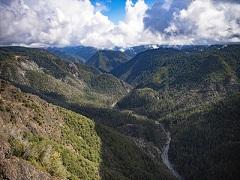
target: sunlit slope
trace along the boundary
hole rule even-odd
[[[5,79],[13,82],[18,85],[47,97],[56,101],[57,100],[63,102],[82,104],[101,105],[105,106],[110,105],[127,93],[129,86],[111,75],[101,73],[98,71],[85,65],[81,64],[64,61],[46,51],[47,50],[16,47],[4,47],[0,49],[0,76]]]
[[[42,178],[46,179],[50,178],[71,179],[155,179],[172,179],[172,177],[166,169],[162,167],[144,152],[131,140],[112,129],[99,124],[83,116],[70,111],[50,104],[33,95],[23,93],[5,81],[1,80],[0,85],[0,122],[2,127],[0,132],[1,148],[1,164],[1,172],[0,177],[12,179],[19,177],[28,178]]]
[[[239,60],[240,56],[240,45],[234,45],[224,46],[218,45],[220,46],[198,47],[190,47],[181,49],[165,48],[161,48],[154,50],[150,50],[139,54],[134,58],[128,62],[120,66],[113,74],[115,74],[133,85],[140,87],[148,87],[156,89],[180,88],[184,87],[189,89],[196,88],[213,87],[219,84],[233,84],[240,79],[240,64]]]

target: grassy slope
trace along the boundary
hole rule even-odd
[[[73,179],[146,179],[172,179],[171,175],[169,175],[166,169],[162,168],[148,156],[129,139],[110,128],[96,123],[85,117],[75,113],[56,106],[51,105],[35,96],[23,93],[5,81],[1,80],[0,113],[1,130],[0,135],[1,144],[0,153],[2,158],[0,164],[2,170],[0,177],[7,177],[11,178],[11,174],[7,174],[7,168],[11,172],[25,173],[28,169],[30,164],[42,173],[46,173],[48,176]],[[20,167],[11,166],[12,169],[5,165],[14,163],[16,159],[19,161]],[[5,147],[9,147],[9,151],[3,151]],[[28,162],[28,165],[22,165]]]

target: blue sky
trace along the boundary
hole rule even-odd
[[[116,23],[120,20],[123,20],[125,16],[125,8],[126,0],[91,0],[91,2],[95,5],[97,3],[99,3],[107,7],[106,11],[103,11],[103,14],[107,16],[112,22]],[[155,1],[160,1],[158,0],[145,0],[145,3],[150,7],[152,6]],[[136,0],[131,1],[135,4],[138,1]]]

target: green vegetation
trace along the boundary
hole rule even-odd
[[[161,131],[155,123],[155,122],[145,117],[140,117],[136,116],[133,112],[129,111],[120,111],[116,109],[101,108],[91,107],[83,106],[85,107],[80,107],[76,106],[78,107],[72,107],[73,110],[82,114],[99,123],[112,128],[125,135],[131,137],[144,139],[145,141],[150,142],[157,146],[160,150],[165,142],[165,138]]]
[[[239,161],[240,157],[239,155],[240,145],[240,122],[239,124],[240,117],[240,113],[239,109],[240,105],[240,95],[236,94],[221,101],[212,107],[204,111],[196,113],[187,117],[185,115],[185,122],[181,124],[173,126],[172,130],[173,138],[170,151],[170,156],[182,175],[187,179],[235,179],[240,176],[238,170],[240,167]]]
[[[203,110],[203,111],[213,104],[211,103],[217,102],[226,96],[226,92],[208,91],[195,90],[189,91],[185,89],[177,90],[179,91],[174,90],[165,92],[158,91],[148,88],[144,88],[140,89],[136,89],[132,91],[126,96],[118,102],[116,106],[121,109],[126,109],[131,110],[139,114],[145,115],[150,118],[156,120],[169,119],[172,123],[177,123],[177,117],[175,122],[173,117],[178,115],[176,114],[182,114],[184,113],[190,115],[195,111],[201,110],[203,106],[204,107],[208,107]],[[232,94],[230,93],[235,91],[229,90],[228,94]]]
[[[189,89],[198,87],[199,88],[205,88],[211,86],[216,86],[219,84],[230,84],[238,81],[240,64],[238,60],[239,56],[239,45],[229,45],[228,47],[222,48],[219,46],[202,47],[196,50],[193,48],[178,50],[167,48],[161,48],[154,50],[147,51],[138,55],[129,62],[123,64],[112,73],[132,84],[139,87],[149,87],[155,89],[167,89],[187,87]]]
[[[163,48],[142,53],[123,65],[113,73],[135,86],[135,89],[117,103],[117,107],[121,109],[127,109],[164,123],[169,129],[172,135],[172,141],[170,147],[170,160],[175,166],[178,172],[186,179],[236,179],[240,176],[238,171],[240,158],[237,152],[240,150],[239,141],[239,122],[240,116],[239,111],[240,103],[239,94],[240,86],[239,82],[240,56],[240,52],[239,45],[230,45],[226,47],[218,46],[203,47],[188,47],[180,50]]]
[[[122,82],[113,76],[101,73],[97,70],[82,64],[68,62],[64,61],[45,50],[19,47],[2,47],[0,50],[1,57],[0,66],[0,77],[1,77],[14,83],[23,89],[42,96],[53,101],[57,101],[71,103],[92,105],[99,106],[99,105],[108,106],[119,99],[126,94],[129,87],[127,84]]]
[[[19,160],[20,163],[27,162],[40,171],[49,174],[49,176],[66,179],[156,179],[174,179],[160,162],[156,162],[129,138],[112,129],[110,124],[108,127],[95,122],[83,116],[68,110],[49,104],[35,96],[23,93],[5,81],[1,80],[1,88],[0,105],[1,109],[5,109],[9,108],[9,111],[0,111],[0,115],[3,125],[0,134],[1,145],[6,145],[2,148],[10,146],[10,155],[7,151],[3,157],[8,157],[0,160],[3,168],[9,168],[10,171],[24,172],[28,166],[20,166],[20,169],[10,169],[14,167],[5,167],[3,162],[8,162],[14,158]],[[9,174],[1,174],[1,177],[8,177]],[[143,125],[143,122],[138,123]]]
[[[97,92],[102,93],[108,93],[108,95],[115,94],[119,96],[122,96],[126,94],[124,92],[127,90],[125,89],[130,89],[130,86],[125,83],[124,82],[119,80],[115,77],[113,75],[107,74],[101,74],[103,75],[99,75],[95,80],[94,78],[91,82],[91,87],[97,91]]]
[[[123,52],[117,51],[106,50],[102,50],[97,52],[87,61],[87,64],[94,67],[99,69],[100,70],[104,72],[109,72],[116,68],[121,64],[128,61],[131,58]]]
[[[0,48],[0,76],[24,90],[35,94],[51,102],[72,110],[70,111],[50,104],[34,96],[24,94],[8,83],[1,81],[0,92],[0,120],[4,123],[0,133],[0,142],[6,147],[10,146],[10,151],[3,152],[6,162],[16,158],[30,164],[35,168],[53,177],[73,179],[174,179],[161,159],[161,151],[166,142],[166,134],[160,125],[164,124],[165,128],[171,133],[171,142],[169,152],[169,157],[175,168],[184,179],[238,179],[239,175],[240,126],[239,121],[240,91],[240,45],[216,46],[187,46],[180,49],[168,48],[162,48],[142,52],[129,61],[125,54],[114,51],[99,51],[88,62],[93,66],[99,68],[98,70],[82,64],[72,63],[72,60],[64,61],[44,50],[15,47]],[[131,87],[124,82],[109,74],[99,72],[109,72],[133,85],[134,89],[127,94]]]

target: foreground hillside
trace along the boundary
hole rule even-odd
[[[1,125],[0,138],[1,143],[0,154],[0,177],[4,179],[14,179],[18,178],[31,179],[114,179],[173,179],[169,172],[134,143],[132,140],[108,127],[98,124],[83,116],[59,107],[51,105],[37,97],[32,95],[23,93],[19,90],[5,81],[1,80],[0,83],[0,121]]]
[[[81,64],[64,61],[44,50],[19,47],[2,47],[0,50],[0,77],[15,83],[17,85],[31,92],[36,93],[46,98],[56,101],[81,104],[102,105],[106,106],[111,104],[127,93],[129,86],[111,75],[101,73],[98,71],[85,65]]]

